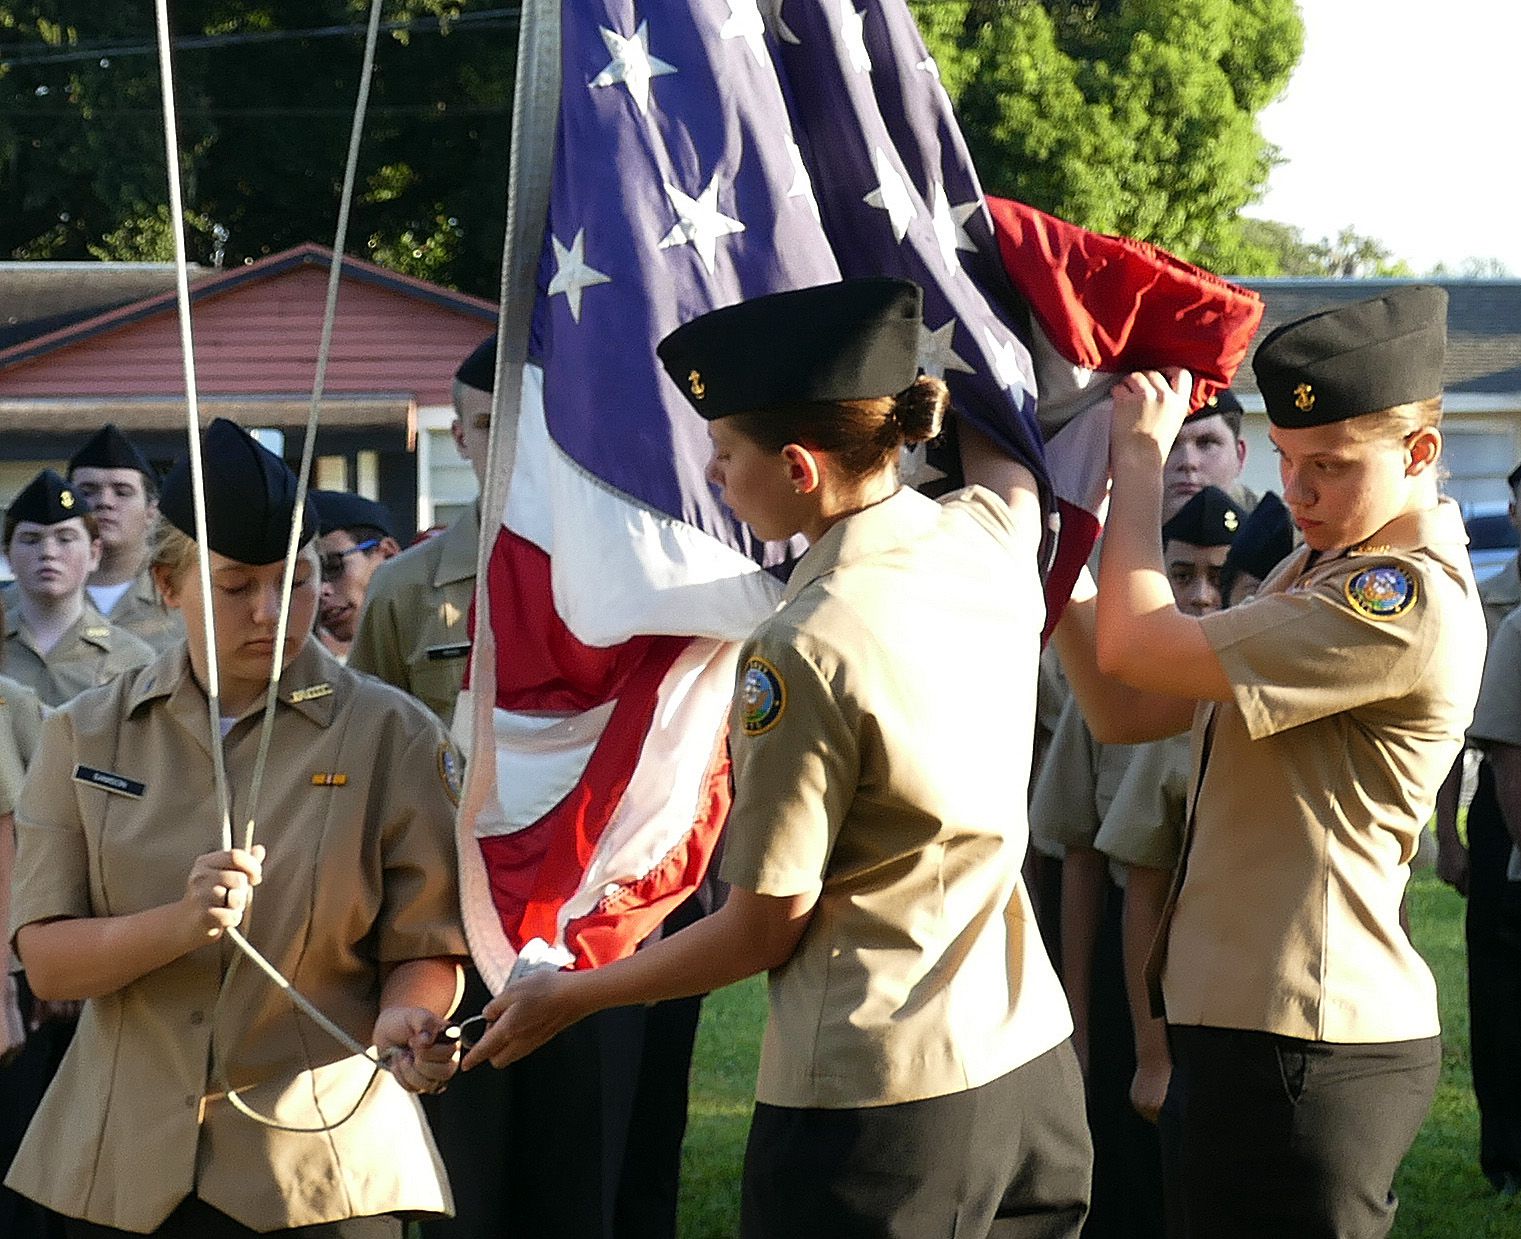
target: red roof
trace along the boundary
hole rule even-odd
[[[205,395],[262,395],[310,392],[313,385],[332,251],[307,244],[196,283],[190,290],[198,390]],[[418,405],[449,404],[453,373],[462,359],[493,329],[496,305],[345,256],[326,382],[328,393],[410,392]],[[170,396],[183,398],[184,380],[175,296],[171,293],[134,302],[0,352],[0,399]]]

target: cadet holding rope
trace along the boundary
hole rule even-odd
[[[71,1234],[400,1236],[396,1213],[447,1212],[450,1194],[413,1093],[438,1088],[454,1073],[457,1049],[438,1035],[457,997],[458,959],[466,949],[458,922],[452,830],[459,757],[432,715],[396,690],[342,668],[310,635],[319,592],[311,506],[301,512],[305,543],[297,559],[264,787],[255,804],[250,791],[282,602],[282,561],[295,519],[296,477],[231,422],[215,421],[204,437],[215,650],[206,650],[190,472],[183,461],[165,481],[153,576],[171,605],[185,613],[189,639],[139,671],[83,695],[49,720],[17,813],[18,857],[11,925],[34,989],[43,997],[85,999],[79,1033],[18,1154],[7,1183],[69,1217]],[[385,1051],[389,1072],[337,1042],[304,1015],[227,940],[234,926],[350,1037]],[[222,744],[239,825],[257,816],[263,842],[250,850],[219,848],[213,745]],[[207,690],[211,669],[220,671],[220,736],[211,736]]]

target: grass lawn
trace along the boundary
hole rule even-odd
[[[1402,1203],[1392,1239],[1521,1239],[1521,1197],[1502,1202],[1491,1191],[1477,1168],[1477,1118],[1469,1083],[1468,1030],[1461,899],[1427,872],[1417,875],[1411,886],[1411,915],[1417,945],[1433,968],[1438,981],[1446,1046],[1442,1078],[1432,1111],[1396,1182]],[[684,1150],[681,1213],[681,1239],[731,1239],[737,1232],[739,1177],[765,1010],[764,982],[757,978],[714,995],[706,1001],[694,1059],[690,1121]]]

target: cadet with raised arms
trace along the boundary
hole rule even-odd
[[[1059,636],[1070,673],[1099,738],[1142,740],[1193,727],[1194,787],[1178,876],[1153,959],[1169,1026],[1174,1070],[1162,1116],[1174,1234],[1193,1236],[1330,1236],[1377,1239],[1393,1225],[1393,1177],[1423,1120],[1438,1078],[1440,1046],[1434,979],[1399,924],[1400,903],[1420,835],[1472,712],[1482,665],[1484,629],[1459,512],[1438,490],[1445,293],[1416,285],[1289,323],[1267,336],[1253,360],[1280,460],[1283,496],[1307,542],[1272,573],[1252,600],[1212,616],[1188,617],[1173,605],[1158,546],[1162,460],[1188,409],[1189,377],[1139,372],[1117,387],[1111,454],[1114,488],[1096,607],[1073,606]]]

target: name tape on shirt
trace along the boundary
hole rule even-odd
[[[74,781],[97,787],[111,793],[139,800],[145,794],[146,788],[145,784],[113,772],[104,771],[82,765],[77,765],[73,774]]]
[[[471,647],[470,643],[464,642],[431,646],[425,652],[427,661],[442,661],[465,657],[470,653]]]

